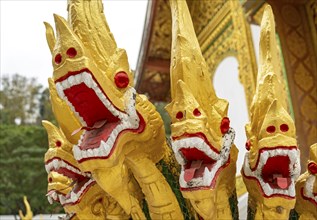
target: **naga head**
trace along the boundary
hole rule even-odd
[[[65,112],[59,120],[68,130],[68,139],[80,133],[79,141],[73,149],[75,159],[79,162],[80,168],[85,172],[113,166],[119,163],[122,157],[117,156],[121,153],[128,154],[136,145],[129,147],[129,143],[134,140],[134,136],[143,132],[146,126],[146,110],[138,109],[137,103],[144,102],[144,98],[139,96],[133,87],[133,75],[129,66],[126,51],[118,48],[106,21],[101,0],[68,0],[68,21],[58,15],[54,15],[56,27],[56,38],[51,26],[46,23],[46,31],[47,39],[52,55],[52,61],[54,70],[52,83],[58,97],[53,97],[52,99],[60,99],[63,103],[53,107],[55,115],[60,115],[59,109],[66,103],[65,111],[72,111],[68,115],[75,115],[72,119],[79,126],[74,129],[74,123],[66,124],[62,121],[70,121]],[[143,138],[151,139],[149,132]],[[152,144],[148,149],[155,150]],[[158,159],[161,155],[155,155]],[[143,141],[141,136],[138,140]]]
[[[307,171],[301,175],[297,181],[296,182],[296,204],[295,209],[300,216],[303,215],[304,220],[305,219],[304,215],[308,220],[308,216],[310,213],[312,219],[317,217],[317,143],[314,144],[310,146],[310,150],[309,157],[307,165]]]
[[[297,145],[294,121],[287,111],[286,101],[288,97],[283,97],[282,86],[277,76],[279,59],[278,58],[274,18],[272,10],[269,5],[264,12],[261,25],[260,42],[260,61],[258,73],[256,92],[250,109],[251,115],[251,121],[245,127],[248,140],[246,144],[247,151],[242,171],[243,176],[250,195],[256,200],[270,207],[279,204],[285,208],[291,209],[295,202],[295,181],[300,173],[299,151]],[[283,201],[287,201],[284,205]]]
[[[93,179],[91,179],[89,174],[81,172],[81,171],[78,167],[78,163],[74,158],[72,152],[72,145],[66,138],[61,130],[51,123],[47,121],[42,121],[44,127],[45,127],[48,134],[49,144],[49,148],[45,155],[45,168],[48,174],[48,189],[47,198],[50,203],[57,202],[61,204],[65,209],[66,212],[70,214],[70,217],[73,217],[88,206],[90,207],[90,200],[95,197],[91,195],[102,195],[103,192]]]
[[[228,106],[228,102],[217,97],[213,88],[211,76],[204,58],[203,58],[199,44],[195,34],[190,15],[185,1],[171,1],[172,22],[172,43],[171,66],[170,72],[171,76],[171,92],[172,102],[165,107],[170,116],[172,122],[171,127],[171,141],[174,153],[178,162],[181,166],[181,170],[179,182],[183,194],[188,191],[191,194],[198,190],[205,189],[209,190],[217,187],[221,175],[230,173],[235,177],[235,162],[237,154],[237,150],[230,156],[233,144],[235,133],[229,124],[230,122],[227,116]]]

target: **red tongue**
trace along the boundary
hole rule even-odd
[[[276,179],[277,183],[278,186],[283,189],[287,189],[288,187],[288,179],[290,178],[283,178],[279,177]]]
[[[91,130],[101,128],[105,123],[106,125],[107,120],[101,120],[103,121],[99,121],[95,123],[92,127],[81,127],[73,131],[71,135],[73,136],[75,135],[82,130]]]
[[[273,177],[274,181],[279,188],[283,189],[287,189],[290,184],[291,180],[290,178],[285,178],[280,175],[273,175]]]
[[[192,160],[191,165],[189,169],[185,169],[184,178],[186,182],[188,182],[194,178],[195,174],[195,173],[201,166],[203,161],[201,160],[197,160],[199,161],[193,161]]]

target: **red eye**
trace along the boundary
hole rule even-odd
[[[308,169],[310,173],[314,175],[317,174],[317,164],[312,162],[311,161],[308,165]]]
[[[183,118],[183,114],[180,110],[176,115],[177,120],[178,119],[182,119]]]
[[[266,131],[269,133],[274,133],[276,129],[275,126],[270,126],[268,127],[267,127]]]
[[[72,58],[76,56],[77,54],[77,53],[76,49],[72,47],[73,48],[69,48],[66,53],[70,58]]]
[[[126,88],[128,86],[129,82],[129,78],[127,74],[128,73],[123,72],[119,72],[115,75],[114,79],[115,83],[118,88]]]
[[[54,59],[56,64],[60,64],[62,60],[62,58],[61,54],[57,54],[55,57],[55,59]]]
[[[193,112],[194,116],[198,116],[197,117],[201,115],[201,111],[200,113],[199,109],[196,108],[196,110],[195,108]]]
[[[58,147],[60,147],[62,145],[61,141],[56,141],[55,145]]]
[[[228,133],[227,132],[229,129],[230,125],[230,121],[228,117],[224,117],[221,122],[220,129],[222,134]]]
[[[283,124],[280,126],[280,130],[283,132],[287,132],[289,129],[288,125],[287,124]]]
[[[50,183],[52,182],[52,178],[50,177],[48,180],[49,184]]]
[[[247,151],[248,150],[249,151],[251,147],[251,142],[252,141],[248,140],[245,145]]]

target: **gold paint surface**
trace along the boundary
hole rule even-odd
[[[255,213],[255,219],[288,219],[290,211],[295,206],[295,198],[275,195],[271,196],[266,196],[257,180],[246,176],[244,170],[246,166],[250,169],[257,169],[262,159],[259,153],[282,147],[283,150],[292,149],[297,147],[295,125],[293,120],[287,111],[287,98],[283,92],[281,84],[277,76],[279,70],[277,46],[275,35],[275,26],[273,13],[271,7],[267,6],[264,12],[261,25],[260,42],[260,63],[258,72],[256,92],[250,109],[251,115],[251,121],[245,127],[250,149],[246,156],[249,163],[244,164],[242,170],[242,175],[249,194],[249,206]],[[282,130],[282,125],[287,125],[287,130]]]
[[[296,182],[296,202],[295,209],[297,213],[298,213],[300,217],[299,219],[317,219],[317,183],[317,173],[313,174],[308,169],[308,164],[313,163],[317,169],[317,143],[316,143],[312,145],[311,144],[310,149],[309,158],[307,162],[307,166],[306,168],[307,170],[300,176]]]
[[[185,1],[170,0],[172,16],[172,46],[170,74],[171,84],[171,103],[165,107],[170,116],[171,120],[171,133],[172,145],[175,153],[175,149],[174,142],[180,141],[188,139],[188,135],[193,138],[198,134],[202,134],[217,152],[221,152],[223,144],[223,135],[220,128],[222,120],[227,116],[228,106],[228,102],[217,97],[212,86],[211,75],[205,60],[203,56],[193,27],[191,17]],[[235,174],[238,149],[232,144],[230,155],[227,166],[220,170],[217,175],[214,186],[208,187],[199,184],[192,188],[180,189],[185,198],[190,200],[191,204],[200,216],[205,219],[232,219],[233,215],[230,210],[229,199],[235,192]],[[184,177],[180,177],[180,182],[182,182]],[[196,158],[197,161],[203,158]]]
[[[155,165],[163,158],[167,147],[162,119],[154,107],[145,96],[137,94],[133,88],[133,75],[128,63],[127,55],[125,50],[118,48],[104,16],[102,0],[68,0],[68,20],[54,14],[56,29],[56,37],[49,24],[45,23],[47,41],[52,54],[52,62],[54,70],[50,85],[54,114],[68,141],[73,144],[73,151],[65,159],[77,164],[81,172],[90,173],[100,188],[111,200],[104,197],[98,202],[88,202],[84,198],[80,201],[86,203],[77,210],[77,206],[68,207],[73,212],[78,213],[85,218],[89,215],[99,213],[109,212],[106,206],[101,204],[107,200],[111,207],[115,204],[126,212],[125,216],[130,216],[134,219],[145,219],[144,213],[141,208],[141,202],[143,198],[147,200],[150,216],[155,219],[182,219],[183,216],[176,198],[167,182]],[[139,129],[128,129],[115,136],[111,152],[106,156],[89,155],[88,159],[78,159],[78,153],[87,155],[88,150],[79,149],[83,144],[82,140],[90,130],[97,129],[92,126],[87,126],[82,111],[89,111],[89,100],[80,100],[88,106],[84,109],[68,100],[64,92],[68,89],[77,86],[74,81],[75,76],[85,72],[89,74],[96,85],[93,90],[104,95],[97,96],[103,96],[111,104],[104,104],[110,113],[116,111],[122,116],[117,116],[120,122],[139,120]],[[119,87],[115,79],[118,72],[124,72],[128,81],[127,85]],[[90,198],[94,198],[95,191],[92,187],[85,195]],[[97,135],[95,139],[100,142],[99,148],[104,146]],[[77,51],[75,55],[69,54],[70,49]],[[75,130],[82,128],[76,135],[72,135]],[[102,104],[107,102],[101,99]],[[84,81],[86,88],[88,84]]]

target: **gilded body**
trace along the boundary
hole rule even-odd
[[[277,47],[275,36],[275,26],[274,19],[271,7],[269,5],[265,10],[261,25],[260,48],[260,61],[257,84],[256,93],[251,106],[251,119],[250,123],[246,125],[246,132],[248,140],[246,144],[247,151],[242,171],[243,178],[249,194],[249,211],[248,219],[288,219],[290,210],[294,208],[295,202],[295,181],[300,173],[299,150],[298,151],[295,130],[295,125],[291,117],[287,111],[284,94],[281,90],[280,82],[277,77],[278,66]]]
[[[300,176],[296,182],[296,202],[295,209],[298,215],[300,220],[317,219],[317,143],[310,146],[310,150],[309,159],[307,163],[307,170]]]
[[[229,125],[230,121],[227,117],[228,102],[217,97],[213,89],[210,73],[203,57],[195,34],[190,15],[185,1],[170,0],[172,16],[172,41],[171,68],[170,72],[171,76],[171,93],[172,101],[166,108],[171,118],[171,142],[177,161],[181,165],[181,169],[179,181],[182,193],[185,198],[189,199],[192,205],[199,215],[205,219],[232,219],[233,215],[238,215],[230,210],[229,197],[235,197],[235,184],[236,162],[238,150],[233,143],[235,132]]]
[[[45,167],[48,174],[48,191],[47,196],[50,203],[57,202],[63,206],[67,215],[71,219],[128,219],[129,217],[117,203],[99,187],[95,180],[91,178],[89,173],[84,173],[78,168],[79,166],[72,153],[72,145],[66,138],[60,129],[48,121],[43,121],[43,125],[47,130],[49,142],[49,148],[45,155]]]
[[[52,54],[54,71],[53,76],[50,80],[50,90],[54,113],[58,119],[60,126],[69,142],[73,143],[73,154],[80,170],[85,173],[90,173],[99,186],[121,206],[127,215],[131,215],[135,219],[144,219],[141,202],[144,197],[148,205],[150,216],[154,219],[183,219],[182,214],[176,198],[164,177],[155,165],[163,158],[167,148],[163,123],[159,114],[145,96],[137,94],[133,86],[133,75],[129,67],[127,56],[125,50],[118,48],[104,16],[102,1],[85,0],[69,0],[68,5],[68,21],[59,16],[55,15],[56,31],[56,38],[51,26],[46,23],[46,30],[47,40]],[[141,197],[136,193],[140,187],[143,193]]]

